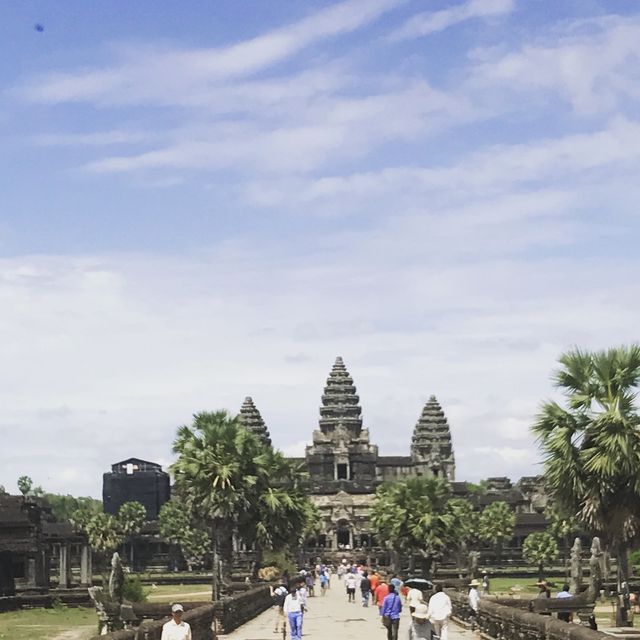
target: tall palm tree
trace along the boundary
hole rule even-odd
[[[432,572],[435,561],[439,558],[449,539],[454,516],[446,510],[446,504],[450,496],[450,489],[447,482],[438,478],[415,477],[407,480],[391,484],[383,485],[378,489],[371,518],[380,539],[386,539],[392,553],[395,571],[400,553],[405,553],[412,557],[415,553],[421,556],[423,570],[427,576]]]
[[[217,600],[230,582],[232,563],[232,538],[235,526],[252,508],[255,486],[258,480],[256,459],[264,452],[258,439],[242,427],[238,419],[225,411],[196,413],[191,425],[180,427],[172,448],[179,456],[172,466],[177,489],[185,502],[185,507],[193,514],[199,514],[211,530],[213,564],[212,579],[212,598]]]
[[[604,539],[617,557],[619,590],[628,579],[628,544],[640,529],[640,419],[634,402],[640,377],[640,346],[633,345],[593,353],[575,350],[562,355],[555,381],[566,397],[566,407],[554,402],[547,402],[542,408],[532,428],[543,452],[547,482],[560,506],[570,516],[575,516],[585,530]],[[626,617],[624,606],[619,613],[619,620]]]

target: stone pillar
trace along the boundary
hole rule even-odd
[[[80,569],[81,576],[80,581],[82,585],[87,586],[92,584],[92,559],[91,548],[86,544],[81,546]]]
[[[25,561],[25,573],[27,587],[34,588],[39,585],[38,584],[37,568],[36,563],[36,558],[32,557],[28,557]]]
[[[69,551],[67,544],[61,544],[59,547],[59,580],[58,587],[65,589],[69,587],[70,579],[70,574]]]

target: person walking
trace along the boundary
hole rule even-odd
[[[369,577],[369,578],[371,585],[371,589],[372,597],[375,593],[375,589],[376,590],[380,582],[380,575],[374,570],[372,574]]]
[[[289,624],[291,640],[302,640],[302,615],[304,610],[304,606],[296,587],[292,586],[289,593],[285,599],[283,608],[288,620]]]
[[[288,593],[288,590],[285,584],[280,584],[274,589],[272,589],[272,599],[274,606],[274,613],[275,611],[274,620],[275,624],[274,629],[274,633],[279,633],[281,626],[285,627],[285,619],[283,607]]]
[[[469,585],[468,601],[471,611],[470,618],[471,626],[471,630],[474,631],[476,626],[479,606],[480,596],[478,591],[478,587],[480,584],[478,580],[474,579]]]
[[[192,640],[192,635],[190,625],[182,620],[184,609],[182,604],[176,603],[171,606],[172,619],[163,625],[162,629],[161,640]]]
[[[401,596],[397,593],[393,584],[388,584],[389,592],[384,599],[381,610],[382,621],[387,630],[387,640],[398,640],[398,633],[400,617],[402,609]]]
[[[408,634],[408,640],[431,640],[434,631],[433,626],[428,619],[428,606],[423,602],[418,602],[414,608],[411,617],[411,623]]]
[[[320,581],[321,595],[325,597],[328,586],[329,581],[329,577],[327,574],[326,570],[320,573],[320,577],[319,579]]]
[[[449,596],[444,592],[441,584],[435,585],[435,592],[428,601],[428,617],[434,628],[435,634],[439,636],[441,640],[448,640],[448,625],[452,610],[452,605]]]
[[[364,571],[360,583],[360,589],[362,597],[362,607],[368,607],[369,601],[369,597],[371,594],[371,585],[370,581],[368,577],[367,571]]]
[[[374,592],[374,601],[377,606],[381,610],[383,602],[385,598],[390,592],[389,587],[385,580],[381,580]]]
[[[356,576],[350,572],[346,575],[345,580],[346,590],[348,598],[348,602],[355,602],[356,580]]]
[[[423,593],[422,591],[414,587],[409,590],[407,596],[407,605],[408,603],[410,613],[413,613],[416,609],[417,605],[424,604]]]

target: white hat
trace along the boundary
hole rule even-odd
[[[418,603],[415,607],[414,611],[411,615],[419,619],[428,619],[428,606],[423,603]]]
[[[171,608],[172,613],[179,612],[184,612],[184,609],[182,604],[176,603],[177,604],[173,604]]]

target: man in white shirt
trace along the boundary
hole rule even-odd
[[[192,640],[192,637],[190,625],[182,620],[184,609],[181,604],[176,603],[171,607],[172,615],[172,619],[163,625],[162,631],[161,640]]]
[[[304,605],[295,586],[293,586],[286,598],[283,606],[284,612],[288,619],[291,636],[291,640],[301,640],[302,636],[302,614],[304,609]]]
[[[480,584],[478,580],[474,579],[469,585],[468,601],[471,611],[470,619],[471,625],[471,630],[474,631],[476,624],[478,612],[478,607],[480,599],[480,595],[478,591],[478,587]]]
[[[440,640],[448,640],[448,622],[452,612],[451,600],[447,594],[443,592],[441,583],[435,586],[435,592],[431,597],[428,604],[428,617],[433,625],[436,635],[440,636]]]

